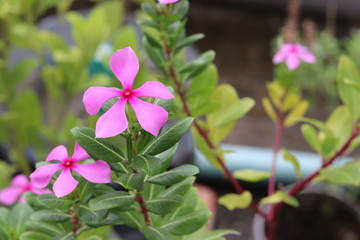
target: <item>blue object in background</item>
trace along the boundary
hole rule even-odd
[[[240,145],[228,144],[222,144],[221,148],[227,151],[231,151],[231,153],[225,154],[226,164],[230,171],[233,172],[237,170],[248,169],[265,171],[270,172],[271,170],[272,148],[266,148]],[[315,153],[300,151],[292,151],[288,151],[295,156],[299,162],[302,174],[301,177],[304,178],[308,176],[320,168],[322,163],[321,156]],[[218,180],[225,180],[222,172],[214,168],[199,150],[195,148],[194,157],[194,164],[199,167],[200,171],[198,176],[205,179]],[[281,183],[288,184],[295,182],[295,167],[289,162],[285,161],[280,151],[279,153],[276,170],[276,181]],[[342,157],[335,161],[334,166],[343,164],[350,161],[351,157]],[[262,182],[266,184],[266,181]]]

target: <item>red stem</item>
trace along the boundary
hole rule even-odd
[[[140,212],[144,217],[145,222],[147,226],[151,226],[151,222],[150,219],[149,214],[145,206],[145,203],[143,198],[140,192],[137,192],[136,196],[135,197],[136,200],[139,204],[141,208]]]

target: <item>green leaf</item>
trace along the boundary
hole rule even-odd
[[[324,178],[325,181],[340,185],[360,186],[360,179],[359,170],[360,170],[359,166],[354,166],[354,164],[349,164],[344,166],[335,168],[333,167],[329,167],[320,171],[320,176]]]
[[[279,190],[280,191],[276,191],[275,193],[260,200],[260,204],[276,204],[282,202],[294,207],[298,207],[299,205],[299,204],[298,200],[294,197],[291,196],[284,192]]]
[[[79,210],[79,216],[80,220],[87,224],[94,225],[92,224],[97,224],[104,220],[108,213],[108,212],[109,211],[105,210],[96,211],[92,209],[85,205],[80,205]]]
[[[218,203],[224,206],[229,210],[231,211],[237,208],[244,209],[242,208],[246,208],[251,204],[252,200],[252,196],[250,192],[248,191],[244,191],[243,193],[239,194],[227,194],[219,198]]]
[[[12,235],[14,236],[18,236],[26,230],[27,226],[27,224],[33,211],[26,203],[18,203],[11,209],[8,215],[8,225],[9,229],[13,229]]]
[[[189,9],[189,2],[187,0],[183,0],[181,1],[180,1],[175,4],[173,4],[172,13],[172,15],[181,17],[185,17]]]
[[[18,84],[30,76],[30,74],[38,64],[38,60],[37,59],[29,58],[21,61],[10,71],[7,77],[7,81],[13,88],[17,86],[18,86]]]
[[[300,120],[298,118],[303,116],[306,112],[308,108],[309,104],[308,101],[304,100],[302,100],[286,115],[284,122],[284,126],[287,127],[293,126],[295,124]]]
[[[352,114],[352,121],[358,120],[360,116],[360,108],[357,106],[360,101],[360,92],[355,88],[347,83],[348,82],[359,84],[360,82],[360,74],[358,69],[354,62],[348,57],[342,56],[339,61],[337,81],[338,85],[337,85],[340,98],[344,103],[350,110]]]
[[[28,224],[31,229],[37,231],[47,234],[51,236],[53,236],[61,233],[62,231],[59,227],[58,225],[54,225],[52,222],[52,224],[47,222],[37,221],[29,221],[29,223]]]
[[[143,38],[143,45],[146,52],[152,61],[157,67],[161,69],[166,70],[164,67],[165,65],[165,59],[164,55],[162,51],[158,49],[153,47],[146,38]]]
[[[50,208],[55,208],[63,210],[70,208],[72,205],[73,201],[69,199],[63,198],[58,198],[53,194],[40,194],[42,195],[38,195],[37,200],[39,203],[43,205],[47,208],[52,209]]]
[[[150,34],[145,32],[143,32],[144,36],[146,40],[152,47],[162,50],[163,48],[162,44]]]
[[[57,235],[52,239],[54,240],[75,240],[75,237],[73,232],[67,232],[69,233],[64,233]]]
[[[165,197],[171,195],[178,194],[176,195],[184,196],[190,189],[193,185],[195,180],[195,177],[189,177],[184,180],[171,186],[164,191],[158,196],[163,197]]]
[[[351,119],[351,113],[348,107],[346,106],[339,106],[333,111],[329,117],[326,122],[326,124],[331,130],[334,134],[334,136],[338,138],[339,139],[339,143],[337,144],[341,145],[345,143],[351,134],[353,126],[353,123]]]
[[[246,181],[253,182],[261,181],[267,179],[272,175],[270,172],[255,170],[247,169],[243,169],[245,170],[238,170],[233,173],[234,177],[237,179]]]
[[[215,240],[219,239],[219,240],[223,239],[225,240],[224,236],[230,234],[236,235],[240,235],[240,233],[236,231],[232,230],[220,229],[216,230],[215,230],[207,232],[203,232],[189,236],[188,240],[200,240],[198,239],[205,240]]]
[[[229,105],[224,109],[222,109],[222,115],[218,117],[214,123],[215,128],[216,127],[222,127],[232,123],[232,122],[236,121],[242,117],[252,109],[255,104],[254,100],[250,98],[242,98],[233,103]]]
[[[144,217],[142,214],[137,211],[128,211],[126,212],[121,212],[117,214],[124,224],[134,228],[141,229],[144,225],[145,227]]]
[[[168,240],[173,239],[173,235],[167,231],[163,229],[156,227],[146,227],[144,230],[144,237],[145,235],[146,239],[157,240]]]
[[[148,211],[161,215],[163,215],[171,212],[183,203],[183,198],[177,195],[167,195],[169,196],[152,199],[145,202],[145,205],[148,210]]]
[[[262,103],[265,111],[269,117],[274,123],[277,122],[277,117],[274,109],[270,101],[267,97],[263,97],[265,98],[262,98]]]
[[[211,214],[208,210],[199,210],[182,216],[171,221],[161,226],[161,228],[163,228],[171,232],[172,234],[177,235],[184,235],[189,234],[196,231],[204,225],[207,221]]]
[[[300,179],[301,177],[301,172],[300,165],[296,157],[285,149],[286,148],[282,148],[281,150],[283,155],[284,160],[290,163],[294,166],[296,175],[296,179]]]
[[[47,209],[45,210],[41,210],[36,212],[32,214],[31,219],[31,220],[36,221],[58,222],[63,222],[70,219],[70,215],[67,213],[57,209]]]
[[[147,174],[151,176],[152,175],[159,173],[161,169],[161,160],[153,156],[149,155],[144,155],[146,156],[140,155],[136,156],[135,156],[131,163],[131,167],[134,169],[143,171]]]
[[[205,35],[201,33],[196,33],[198,34],[194,34],[187,37],[178,42],[177,43],[175,47],[174,51],[175,55],[177,53],[183,48],[194,43],[199,40],[205,37]]]
[[[198,74],[208,67],[209,64],[214,60],[215,56],[215,52],[211,50],[208,50],[208,51],[202,54],[194,60],[187,64],[182,68],[180,69],[180,73],[182,74],[186,74],[186,79],[190,79]]]
[[[198,173],[199,173],[199,169],[196,166],[188,164],[185,164],[180,166],[169,171],[167,171],[157,175],[149,177],[147,180],[147,182],[163,185],[168,186],[172,185],[181,181],[185,179],[186,177],[194,175]]]
[[[111,192],[90,200],[89,204],[90,208],[96,211],[114,208],[118,208],[125,207],[125,209],[129,209],[129,208],[135,201],[135,200],[134,196],[129,194],[129,193],[122,191],[114,191],[116,192]]]
[[[318,133],[317,132],[314,128],[307,124],[305,124],[301,126],[301,130],[302,134],[307,142],[316,152],[321,153],[321,143],[318,137]]]
[[[175,145],[181,138],[186,132],[191,125],[193,120],[193,118],[185,118],[178,121],[174,124],[168,129],[164,132],[163,132],[156,138],[152,141],[142,150],[140,154],[143,155],[147,154],[151,155],[155,155],[164,152],[164,151],[169,149]]]
[[[92,129],[84,127],[76,127],[71,130],[73,135],[76,140],[88,153],[94,160],[103,160],[109,162],[117,162],[123,173],[129,173],[130,171],[124,162],[125,160],[124,155],[122,151],[107,140],[100,138],[95,138],[95,133]]]
[[[135,190],[134,189],[140,190],[143,186],[144,182],[145,174],[141,172],[137,172],[139,173],[123,174],[121,174],[119,178],[118,178],[113,181],[120,184],[127,189]]]
[[[51,238],[52,237],[46,234],[32,231],[31,232],[27,232],[23,233],[20,237],[20,240],[50,240]]]

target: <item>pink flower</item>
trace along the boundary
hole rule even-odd
[[[287,66],[290,70],[293,70],[297,68],[300,64],[300,60],[301,60],[308,63],[314,63],[316,60],[314,55],[305,47],[300,44],[296,43],[295,44],[291,43],[287,43],[282,45],[280,50],[275,54],[273,58],[273,62],[274,64],[278,64],[282,62],[285,62]]]
[[[159,3],[164,4],[169,4],[174,3],[180,1],[178,0],[158,0]]]
[[[112,55],[110,61],[110,67],[112,71],[120,81],[123,87],[123,91],[117,89],[105,87],[90,87],[84,94],[83,101],[86,111],[91,115],[96,115],[104,103],[111,98],[120,97],[118,101],[105,113],[97,121],[95,134],[97,138],[111,137],[122,133],[128,126],[125,110],[127,101],[133,109],[140,124],[143,129],[156,136],[161,128],[168,119],[168,112],[161,107],[141,100],[137,97],[149,97],[165,99],[175,98],[162,83],[154,81],[147,82],[139,88],[132,90],[132,86],[135,78],[139,70],[139,64],[137,56],[131,48],[127,47],[119,50]]]
[[[99,160],[89,164],[78,164],[79,161],[91,158],[84,149],[76,142],[73,156],[72,157],[68,157],[67,149],[62,145],[55,147],[47,157],[45,161],[48,162],[54,160],[58,160],[62,163],[54,163],[42,166],[36,169],[30,176],[31,181],[33,185],[39,188],[45,188],[49,183],[53,174],[60,170],[62,170],[59,176],[53,186],[53,191],[57,197],[61,197],[70,193],[74,190],[78,183],[73,177],[71,171],[72,170],[76,172],[90,182],[97,183],[111,183],[111,170],[108,164],[104,160]]]
[[[23,174],[17,174],[12,180],[9,187],[5,188],[4,189],[0,191],[0,203],[4,204],[5,205],[11,205],[16,202],[18,198],[20,203],[25,201],[22,195],[27,192],[30,192],[38,194],[52,193],[50,190],[46,189],[40,189],[36,188],[33,184],[28,181],[27,177]]]

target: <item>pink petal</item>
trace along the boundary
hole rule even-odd
[[[63,169],[58,178],[55,182],[53,186],[53,190],[55,195],[59,198],[69,194],[70,193],[75,189],[78,183],[72,176],[70,168],[66,168],[68,169]]]
[[[128,48],[121,49],[116,52],[111,56],[110,63],[110,67],[112,71],[120,81],[122,83],[124,91],[125,90],[131,90],[132,88],[133,82],[139,70],[139,64],[138,59],[135,53],[132,49],[131,47],[126,47]]]
[[[315,56],[309,51],[307,50],[303,51],[300,51],[298,55],[300,59],[304,61],[305,62],[310,63],[314,63],[316,60]]]
[[[274,56],[272,60],[274,64],[278,64],[285,61],[287,54],[288,53],[282,50],[279,50]]]
[[[0,192],[0,202],[5,205],[10,205],[16,202],[16,201],[19,197],[23,193],[21,187],[15,186],[11,186],[6,188],[5,188],[1,191]]]
[[[117,89],[105,87],[89,87],[91,88],[87,89],[83,96],[83,103],[87,112],[91,115],[93,115],[97,114],[104,103],[108,100],[115,97],[120,97],[122,91],[121,91]]]
[[[72,169],[77,172],[83,177],[87,180],[94,183],[110,183],[111,181],[111,171],[110,167],[106,162],[102,160],[99,160],[95,162],[90,164],[75,164],[73,168]]]
[[[124,98],[122,98],[117,102],[105,113],[98,119],[95,132],[96,138],[103,138],[115,136],[123,132],[128,126],[128,122],[126,118],[125,109],[126,104],[127,100]]]
[[[300,64],[300,60],[298,58],[295,54],[291,54],[287,57],[286,62],[286,64],[289,69],[292,70],[296,69]]]
[[[54,160],[65,161],[63,160],[68,159],[68,154],[67,150],[64,145],[60,145],[56,147],[49,153],[45,160],[46,162]]]
[[[158,3],[164,4],[168,4],[177,2],[180,0],[157,0],[160,2]]]
[[[140,124],[142,128],[150,133],[155,136],[157,136],[159,131],[163,125],[164,125],[168,118],[168,112],[161,107],[141,100],[135,97],[129,98],[129,102],[131,106],[134,110]]]
[[[59,170],[62,169],[61,163],[56,163],[52,164],[46,165],[38,168],[30,175],[31,183],[36,187],[41,189],[42,188],[46,187],[49,183],[53,174]]]
[[[74,153],[73,156],[70,158],[76,162],[79,161],[91,158],[87,152],[76,142],[75,143]]]
[[[134,96],[143,97],[150,97],[164,99],[170,99],[174,98],[174,97],[165,86],[165,85],[160,82],[154,81],[148,81],[140,87],[132,91],[134,95]]]
[[[19,186],[22,187],[27,186],[29,183],[29,181],[27,177],[23,174],[19,174],[17,175],[12,179],[10,184],[13,185]]]
[[[42,189],[34,188],[31,192],[35,193],[39,195],[44,194],[50,194],[53,192],[51,191],[50,190],[46,188]]]

